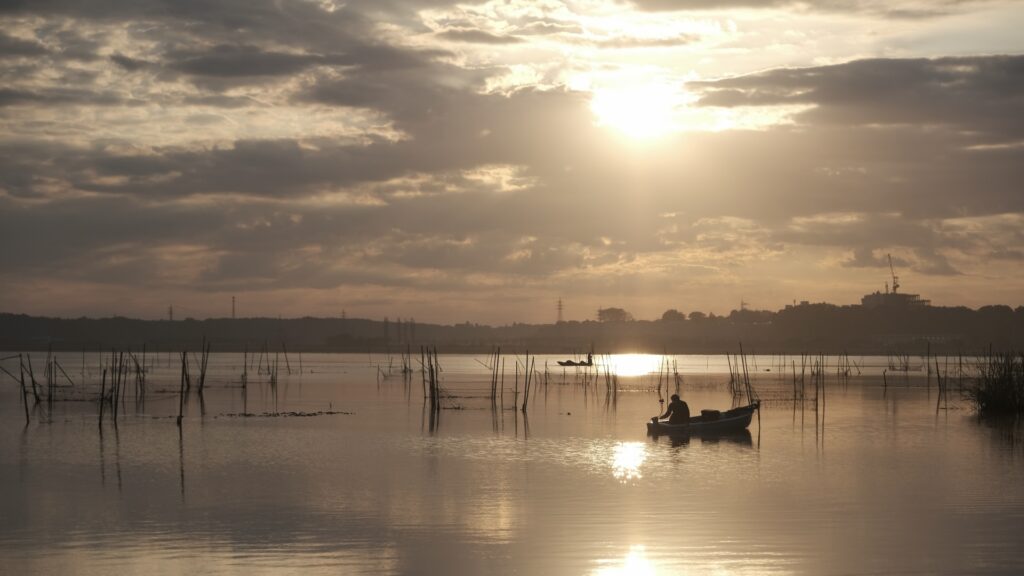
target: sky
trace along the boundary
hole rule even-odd
[[[741,305],[774,310],[799,300],[851,304],[891,282],[889,255],[903,292],[918,293],[941,306],[1024,305],[1024,22],[1024,2],[953,0],[725,0],[622,0],[449,2],[442,0],[1,0],[0,25],[0,311],[56,316],[167,317],[229,317],[235,296],[238,316],[412,318],[424,323],[553,323],[560,298],[565,320],[593,320],[599,307],[622,307],[639,319],[657,319],[667,309],[725,314]]]

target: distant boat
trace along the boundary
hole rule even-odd
[[[647,424],[647,433],[652,436],[665,435],[675,435],[722,434],[745,430],[751,422],[753,413],[759,408],[759,402],[754,402],[750,405],[734,408],[724,412],[713,410],[702,410],[701,415],[692,417],[688,424],[671,424],[667,420],[663,421],[653,417]]]
[[[587,361],[572,361],[574,360],[557,361],[558,365],[565,367],[586,367],[593,366],[593,354],[587,354]]]

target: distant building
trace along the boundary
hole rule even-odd
[[[887,255],[889,265],[892,278],[892,288],[891,293],[887,282],[885,285],[885,293],[877,291],[863,296],[861,300],[862,306],[866,309],[871,309],[883,307],[898,308],[902,308],[923,307],[930,306],[930,300],[923,299],[917,294],[897,293],[900,286],[899,279],[895,272],[891,255]]]
[[[873,293],[864,295],[861,300],[862,306],[866,309],[870,309],[882,307],[899,307],[903,308],[912,307],[921,307],[930,306],[930,300],[922,299],[919,294],[897,293],[895,290],[890,292],[887,283],[885,292],[877,291]]]

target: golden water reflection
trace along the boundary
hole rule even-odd
[[[642,478],[640,467],[646,459],[646,445],[641,442],[622,442],[615,446],[612,465],[614,477],[623,482],[634,480]]]
[[[659,370],[664,357],[659,355],[643,354],[615,354],[607,357],[602,364],[613,373],[625,377],[629,377],[640,376],[656,372]]]
[[[652,576],[656,574],[655,565],[646,556],[646,548],[642,545],[635,545],[630,547],[628,554],[620,560],[600,560],[597,562],[601,565],[593,572],[594,576]]]

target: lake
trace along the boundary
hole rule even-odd
[[[693,412],[735,405],[729,382],[734,359],[721,356],[614,356],[597,358],[617,375],[555,366],[554,357],[538,356],[526,415],[512,406],[523,401],[523,375],[516,381],[515,356],[505,356],[504,382],[492,410],[488,356],[441,355],[442,408],[432,416],[426,405],[418,355],[411,359],[415,372],[403,378],[400,356],[322,354],[212,355],[201,402],[194,382],[178,430],[180,355],[148,355],[145,399],[136,399],[132,372],[116,427],[108,411],[100,425],[95,395],[111,354],[61,354],[54,378],[59,402],[29,402],[30,422],[27,427],[17,384],[4,374],[0,388],[0,571],[11,574],[527,574],[647,575],[652,574],[1024,574],[1024,453],[1019,429],[982,423],[959,395],[959,362],[945,361],[949,393],[940,400],[935,381],[914,357],[908,371],[891,372],[887,357],[854,358],[838,372],[836,357],[826,358],[823,387],[813,387],[807,357],[800,386],[801,357],[748,357],[748,373],[764,404],[746,434],[686,439],[648,438],[644,423],[661,410],[660,398],[678,390]],[[43,383],[45,352],[32,354],[34,376]],[[8,358],[1,365],[17,376],[19,360]],[[277,362],[276,384],[265,372]]]

